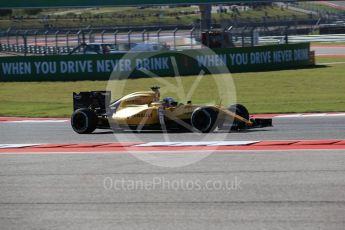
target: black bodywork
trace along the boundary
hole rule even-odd
[[[96,127],[100,129],[110,129],[110,126],[108,121],[108,117],[111,112],[109,108],[110,108],[111,96],[111,92],[109,91],[89,91],[91,92],[87,92],[73,93],[73,110],[76,111],[76,110],[86,108],[92,110],[96,115],[98,119],[97,120],[97,125]]]

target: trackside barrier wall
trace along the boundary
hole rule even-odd
[[[309,55],[310,51],[310,43],[302,43],[300,44],[289,44],[239,48],[219,49],[215,49],[211,52],[205,49],[161,52],[148,52],[121,54],[93,55],[70,55],[11,57],[0,57],[0,81],[64,81],[87,80],[107,80],[112,76],[119,78],[136,78],[156,75],[161,76],[174,76],[177,68],[180,75],[197,75],[202,71],[206,73],[218,73],[219,68],[223,70],[227,67],[230,73],[238,72],[261,71],[294,68],[302,68],[312,65]]]
[[[40,8],[61,7],[90,7],[113,6],[119,6],[142,5],[155,5],[159,4],[163,5],[186,4],[202,4],[213,3],[209,0],[191,0],[187,1],[183,0],[163,0],[159,1],[155,0],[144,0],[146,1],[138,0],[101,0],[103,1],[95,0],[73,0],[65,1],[57,0],[59,1],[36,0],[25,1],[23,0],[16,0],[12,1],[0,1],[0,8],[11,8],[36,7]],[[217,0],[217,3],[238,3],[238,0]],[[249,2],[252,0],[241,0],[241,2]],[[276,0],[270,0],[273,1],[278,1]]]

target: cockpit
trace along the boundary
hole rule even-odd
[[[171,97],[167,97],[163,99],[163,106],[168,107],[174,107],[178,105],[178,103]]]

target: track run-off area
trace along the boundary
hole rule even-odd
[[[333,230],[343,230],[345,225],[345,134],[345,113],[326,113],[322,114],[304,114],[274,115],[273,122],[274,127],[225,134],[220,132],[208,134],[206,141],[203,136],[190,133],[135,133],[135,140],[132,133],[97,130],[93,135],[79,135],[74,133],[67,119],[50,119],[2,118],[0,125],[0,215],[1,229],[215,229],[310,230],[318,229]],[[197,162],[181,167],[165,167],[153,165],[141,160],[132,153],[149,154],[164,163],[193,156],[197,157],[211,150],[213,152]],[[259,115],[265,117],[273,115]]]
[[[261,129],[229,133],[224,138],[224,133],[218,132],[208,135],[206,141],[203,136],[190,133],[136,133],[133,140],[133,133],[99,130],[89,135],[81,135],[74,133],[68,119],[58,119],[0,118],[0,215],[1,229],[190,229],[257,229],[312,230],[316,229],[341,230],[345,225],[345,131],[345,113],[323,113],[319,114],[260,115],[256,117],[273,117],[273,127]],[[200,161],[181,167],[164,167],[152,165],[137,158],[133,153],[143,154],[147,153],[161,161],[173,161],[192,156],[198,157],[208,151],[213,152]]]

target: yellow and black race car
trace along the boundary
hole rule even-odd
[[[259,128],[272,126],[272,119],[251,119],[247,110],[244,106],[239,104],[233,105],[228,108],[216,105],[208,106],[193,105],[190,100],[185,104],[176,102],[173,98],[167,97],[160,101],[160,94],[159,87],[152,87],[150,91],[135,92],[110,103],[111,91],[97,91],[73,93],[74,111],[71,117],[71,124],[74,131],[80,134],[92,133],[96,128],[107,129],[138,130],[136,131],[147,130],[180,131],[186,132],[187,131],[207,133],[215,130],[216,128],[222,130],[239,130],[253,128]]]

